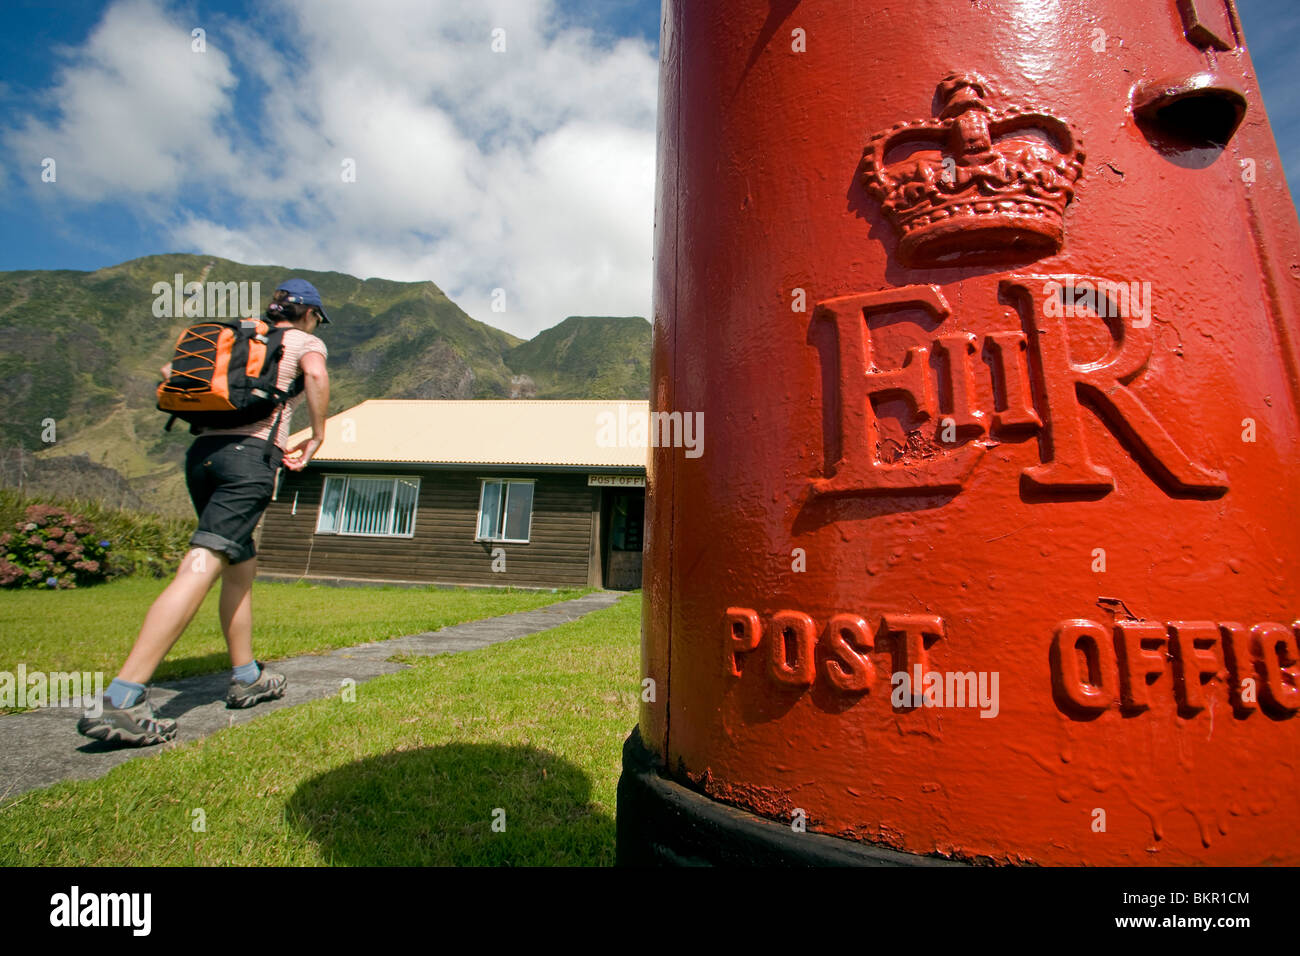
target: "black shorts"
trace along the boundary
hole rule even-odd
[[[198,527],[189,544],[224,554],[232,565],[241,563],[256,556],[252,534],[271,499],[283,454],[279,448],[265,441],[236,435],[198,437],[186,454],[186,484],[199,519]]]

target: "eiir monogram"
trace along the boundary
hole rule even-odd
[[[1113,348],[1099,361],[1080,362],[1071,357],[1068,329],[1060,309],[1041,308],[1042,290],[1096,286],[1108,280],[1082,275],[1011,275],[999,282],[999,297],[1016,309],[1022,328],[974,334],[964,330],[943,330],[952,310],[936,285],[916,285],[825,300],[816,306],[815,320],[835,324],[837,343],[840,457],[829,476],[813,483],[818,494],[883,494],[960,491],[990,442],[977,439],[1033,434],[1038,438],[1041,462],[1022,470],[1025,485],[1045,491],[1101,496],[1115,489],[1111,471],[1092,462],[1084,429],[1085,409],[1105,417],[1121,442],[1167,492],[1205,498],[1219,497],[1228,490],[1226,475],[1193,462],[1131,386],[1147,369],[1153,346],[1151,329],[1123,321],[1112,326]],[[906,398],[920,420],[948,426],[953,438],[920,438],[920,451],[897,462],[882,460],[877,447],[878,424],[872,400]],[[931,346],[913,346],[898,367],[880,367],[872,353],[872,318],[908,310],[924,312],[940,326]],[[992,414],[975,406],[974,376],[981,348],[987,350],[998,387]],[[930,350],[942,357],[941,391],[947,408],[942,411],[931,383]]]

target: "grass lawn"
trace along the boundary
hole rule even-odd
[[[355,703],[333,698],[279,710],[249,724],[118,767],[101,780],[63,784],[23,795],[0,807],[0,865],[607,865],[613,863],[615,793],[622,743],[636,721],[641,595],[633,592],[616,605],[554,629],[473,652],[408,659],[411,669],[357,685]],[[195,831],[198,809],[202,809],[205,832]]]
[[[376,587],[341,588],[307,583],[257,582],[253,585],[254,651],[260,659],[270,660],[323,651],[440,628],[452,624],[532,609],[588,593],[588,589],[550,591]],[[24,590],[0,592],[0,670],[14,671],[21,661],[29,671],[101,671],[111,681],[129,652],[147,609],[169,581],[137,577],[75,590]],[[218,619],[219,585],[212,589],[193,621],[157,671],[154,680],[162,681],[228,669],[229,660]]]

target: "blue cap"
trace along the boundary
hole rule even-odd
[[[289,301],[315,307],[319,312],[322,324],[328,324],[330,320],[325,312],[319,292],[311,283],[304,279],[298,278],[291,278],[282,283],[277,290],[289,293]]]

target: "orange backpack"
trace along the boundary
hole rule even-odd
[[[157,409],[172,413],[165,430],[178,418],[197,428],[233,428],[261,420],[304,388],[301,375],[283,392],[277,388],[285,327],[272,327],[263,319],[247,318],[224,321],[208,321],[189,326],[179,335],[168,379],[157,386]]]

